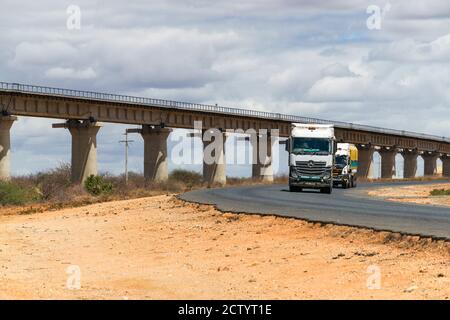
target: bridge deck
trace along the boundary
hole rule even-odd
[[[203,125],[208,127],[252,129],[279,129],[281,136],[288,136],[291,122],[333,124],[336,128],[336,136],[338,140],[354,143],[415,149],[423,151],[432,151],[450,154],[450,138],[401,130],[389,129],[379,127],[284,114],[193,103],[105,93],[20,84],[14,83],[0,82],[0,96],[3,112],[17,115],[69,119],[85,119],[93,116],[97,121],[132,124],[157,124],[163,122],[168,126],[179,128],[192,128],[194,121],[202,121]]]

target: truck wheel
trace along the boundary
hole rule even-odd
[[[354,177],[352,177],[352,183],[351,187],[353,188],[357,186],[356,178]]]
[[[349,182],[344,180],[343,180],[342,184],[342,188],[345,189],[349,188]]]

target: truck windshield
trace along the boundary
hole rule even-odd
[[[336,155],[335,162],[336,166],[338,167],[342,167],[342,168],[346,166],[347,164],[348,159],[347,155]]]
[[[331,154],[331,142],[329,139],[317,138],[312,138],[296,137],[292,139],[292,154]]]

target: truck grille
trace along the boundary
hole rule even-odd
[[[299,175],[320,175],[327,171],[331,171],[331,168],[326,166],[326,162],[322,161],[296,161],[296,167],[294,167],[295,172]]]
[[[333,177],[335,178],[341,175],[342,171],[342,169],[333,169]]]

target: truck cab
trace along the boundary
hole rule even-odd
[[[305,188],[319,189],[323,193],[331,193],[333,188],[333,177],[332,173],[335,159],[334,155],[336,147],[333,125],[309,124],[293,123],[291,129],[291,134],[286,145],[289,153],[289,189],[291,192],[296,191],[301,191]]]
[[[357,179],[356,172],[357,174],[358,160],[358,152],[357,147],[353,145],[348,143],[337,143],[337,149],[335,155],[335,165],[333,171],[333,179],[334,185],[339,185],[343,188],[349,188],[356,187]]]

